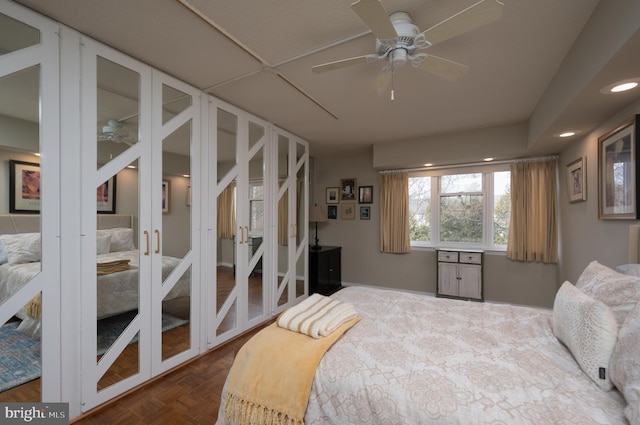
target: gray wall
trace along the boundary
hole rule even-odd
[[[613,116],[591,133],[585,135],[562,152],[560,156],[560,183],[561,259],[559,270],[559,283],[568,280],[575,283],[581,272],[592,259],[611,267],[626,263],[627,259],[628,229],[630,224],[638,223],[636,220],[598,220],[598,137],[616,127],[629,117],[640,113],[640,102],[636,102]],[[569,204],[566,174],[566,165],[581,157],[586,157],[586,177],[587,201]]]
[[[345,284],[367,285],[430,293],[436,293],[436,260],[435,249],[415,250],[408,254],[383,254],[379,252],[379,210],[378,173],[373,167],[373,150],[369,148],[336,157],[316,157],[314,164],[315,198],[311,200],[326,209],[325,196],[326,187],[338,187],[342,178],[357,178],[357,186],[374,185],[374,202],[371,206],[371,220],[359,220],[359,205],[356,205],[356,220],[342,220],[338,213],[338,219],[318,224],[320,245],[342,246],[342,279]],[[557,266],[537,263],[520,263],[507,260],[503,253],[486,253],[484,259],[484,295],[486,300],[544,307],[552,307],[557,285],[556,278]],[[314,228],[312,223],[309,237],[314,238]]]

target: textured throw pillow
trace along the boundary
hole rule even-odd
[[[640,304],[638,304],[627,317],[627,318],[619,330],[618,341],[614,349],[611,359],[611,379],[613,383],[624,396],[627,402],[625,413],[630,423],[635,424],[640,423]]]
[[[619,273],[614,270],[593,260],[584,270],[576,283],[576,287],[589,296],[603,302],[611,308],[620,326],[623,323],[627,315],[634,307],[640,299],[640,277],[630,276]]]
[[[41,259],[41,254],[40,233],[24,233],[20,234],[8,234],[0,235],[0,242],[4,249],[9,264],[18,264],[34,262],[39,262]]]
[[[97,246],[97,253],[98,255],[102,254],[106,254],[110,252],[111,242],[111,237],[108,235],[105,235],[101,236],[97,236],[96,242]]]
[[[98,237],[106,235],[110,235],[110,252],[115,252],[135,250],[136,249],[133,240],[133,229],[129,228],[114,228],[110,229],[97,230],[97,235]]]
[[[598,386],[605,390],[609,390],[613,387],[608,369],[611,356],[617,339],[618,325],[614,315],[610,308],[603,303],[586,295],[568,281],[562,285],[555,298],[553,309],[553,332],[559,340],[567,346],[582,369]]]
[[[2,243],[0,241],[0,265],[8,263],[8,258],[6,254]]]
[[[615,271],[626,275],[640,277],[640,264],[623,264],[623,265],[616,266]]]

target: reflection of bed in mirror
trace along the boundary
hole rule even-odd
[[[133,240],[132,215],[111,214],[98,216],[96,241],[97,251],[96,271],[97,275],[97,320],[138,309],[138,276],[139,254]],[[10,215],[0,215],[0,274],[0,304],[13,295],[40,271],[40,236],[39,231],[40,219],[38,215]],[[39,336],[40,329],[39,310],[41,299],[37,296],[15,314],[21,321],[20,330],[35,337]],[[168,300],[190,295],[190,274],[188,270],[164,299]],[[162,263],[162,275],[164,280],[180,262],[178,258],[163,256]]]

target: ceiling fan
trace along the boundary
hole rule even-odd
[[[388,64],[382,69],[382,75],[389,74],[396,68],[410,62],[412,66],[451,81],[461,78],[469,68],[465,65],[425,53],[416,53],[420,49],[426,49],[431,46],[497,20],[502,16],[502,3],[497,0],[482,0],[426,30],[422,32],[412,22],[410,15],[405,12],[396,12],[389,15],[380,0],[359,0],[351,5],[352,9],[369,28],[376,37],[376,53],[344,59],[314,66],[312,72],[321,73],[363,63],[369,63],[384,59]]]
[[[129,135],[128,131],[124,128],[124,124],[122,122],[115,119],[110,119],[107,121],[107,125],[102,127],[102,132],[98,134],[98,141],[109,141],[119,143],[124,143],[130,146],[134,144],[136,141],[132,139],[129,139]]]

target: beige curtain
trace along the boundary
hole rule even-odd
[[[278,244],[284,246],[288,245],[289,228],[288,217],[288,195],[289,191],[287,189],[278,202]]]
[[[514,260],[532,262],[557,263],[558,259],[557,179],[556,170],[556,159],[540,162],[518,162],[511,165],[511,200],[512,204],[509,237],[507,248],[507,258]]]
[[[399,172],[395,173],[381,174],[379,178],[380,192],[380,251],[384,253],[410,253],[409,212],[409,199],[408,176],[408,172]]]
[[[235,211],[234,184],[232,183],[225,188],[218,198],[217,225],[218,237],[228,239],[232,239],[235,235],[235,229],[236,225],[235,216]]]

